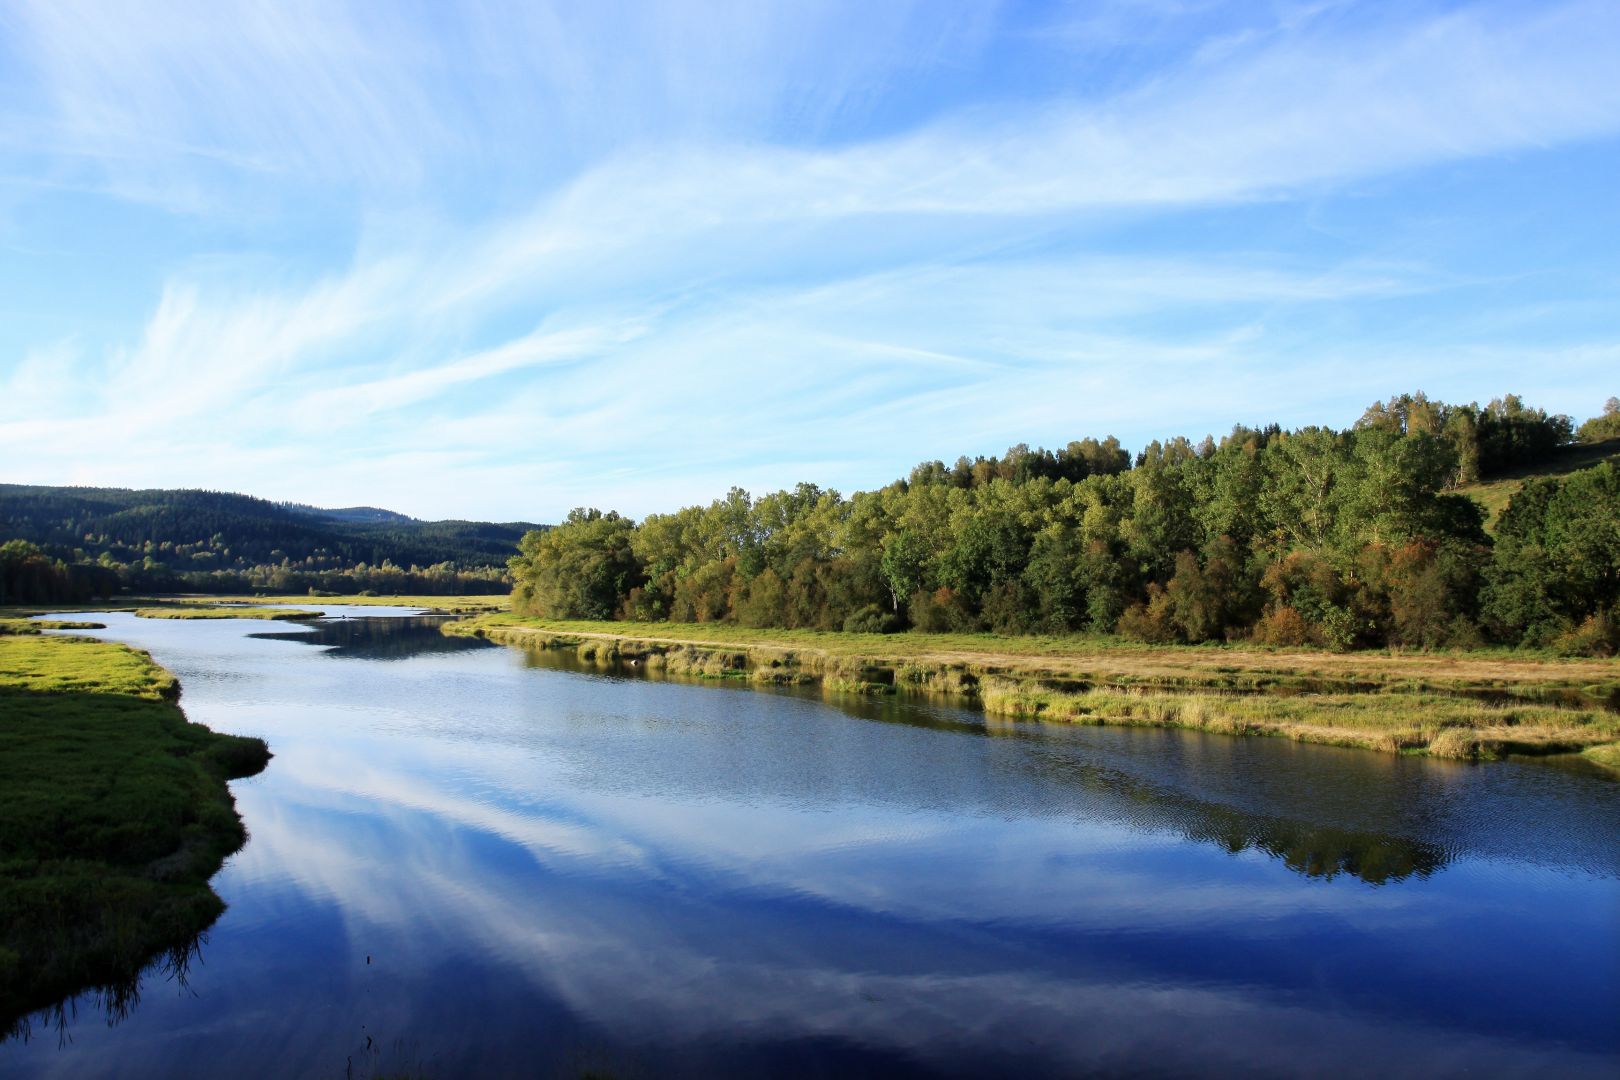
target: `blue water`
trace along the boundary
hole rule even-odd
[[[155,970],[133,1009],[112,1019],[89,998],[0,1049],[0,1076],[366,1076],[410,1070],[433,1076],[1381,1075],[1620,1076],[1620,784],[1541,761],[1471,765],[1184,732],[1003,723],[949,704],[657,681],[581,668],[566,658],[444,638],[430,621],[326,608],[365,617],[316,625],[145,620],[110,614],[103,636],[140,645],[181,678],[187,715],[220,730],[266,737],[276,756],[262,776],[232,785],[252,839],[214,881],[229,906],[181,980]]]

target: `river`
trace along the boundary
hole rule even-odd
[[[262,775],[232,785],[251,839],[213,881],[229,907],[183,972],[152,970],[132,1008],[109,1012],[87,997],[0,1048],[0,1076],[900,1076],[918,1075],[1620,1075],[1620,783],[1546,762],[1458,763],[1181,731],[1010,723],[925,697],[866,698],[663,680],[438,634],[436,620],[389,609],[324,607],[338,617],[311,624],[151,620],[110,613],[99,636],[142,646],[181,679],[186,714],[219,730],[265,737],[276,756]]]

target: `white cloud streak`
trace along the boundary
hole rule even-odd
[[[1455,278],[1411,264],[1227,252],[1103,253],[1109,229],[1198,208],[1290,199],[1402,170],[1613,135],[1620,126],[1620,82],[1611,73],[1620,9],[1577,3],[1545,8],[1476,8],[1417,22],[1350,28],[1322,18],[1224,47],[1106,98],[1056,97],[957,110],[891,134],[806,145],[769,137],[786,116],[808,111],[805,129],[831,130],[900,73],[974,52],[989,31],[964,9],[902,62],[889,47],[917,36],[916,10],[886,12],[807,104],[803,63],[848,12],[772,19],[731,8],[711,42],[696,23],[632,20],[633,54],[666,61],[631,78],[619,53],[594,47],[613,22],[538,13],[519,26],[480,16],[410,38],[341,7],[255,9],[232,40],[194,13],[141,28],[103,11],[87,42],[73,43],[68,5],[24,5],[14,13],[64,147],[110,146],[96,158],[111,189],[222,192],[276,173],[386,193],[427,185],[468,142],[487,154],[492,130],[536,126],[536,152],[502,161],[548,188],[530,207],[466,227],[377,211],[351,264],[301,288],[229,287],[186,270],[172,274],[138,343],[97,356],[40,353],[6,377],[0,449],[33,480],[199,484],[330,503],[389,502],[421,514],[553,517],[586,500],[642,513],[744,484],[879,482],[923,458],[1151,425],[1270,419],[1323,401],[1325,372],[1358,398],[1384,395],[1409,381],[1414,353],[1376,338],[1314,346],[1314,367],[1287,370],[1317,311],[1447,290]],[[1541,348],[1583,392],[1612,352],[1599,342]],[[1463,354],[1508,377],[1510,349],[1483,348],[1463,338],[1418,366],[1441,374]],[[467,102],[417,79],[452,74],[447,40],[478,61]],[[503,107],[467,129],[483,94]],[[62,385],[101,387],[64,407]],[[630,118],[639,102],[660,115],[644,129]],[[597,122],[612,133],[598,142],[577,133]]]

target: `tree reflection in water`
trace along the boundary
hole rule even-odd
[[[497,647],[480,638],[446,636],[438,628],[454,616],[432,615],[402,617],[360,617],[316,620],[300,630],[256,633],[249,636],[256,639],[295,641],[327,648],[330,656],[372,660],[402,660],[422,655],[453,653]]]
[[[1171,780],[1156,782],[1061,751],[1053,754],[1032,754],[1020,763],[1047,784],[1076,793],[1090,812],[1125,818],[1142,828],[1171,830],[1190,840],[1215,845],[1234,855],[1250,850],[1261,851],[1302,876],[1328,880],[1344,875],[1375,886],[1426,878],[1445,868],[1451,857],[1441,844],[1376,828],[1356,828],[1306,817],[1313,805],[1321,807],[1323,819],[1367,819],[1360,773],[1312,774],[1310,796],[1295,801],[1296,816],[1258,812],[1180,791]],[[960,699],[909,691],[883,697],[823,691],[816,687],[778,687],[733,684],[612,661],[582,660],[569,650],[523,649],[526,666],[621,677],[704,685],[717,688],[829,699],[841,710],[867,720],[971,736],[1028,741],[1031,745],[1049,744],[1074,729],[1065,725],[987,717],[967,712]],[[1165,730],[1117,729],[1175,740],[1229,740],[1233,736]],[[940,703],[944,708],[916,708],[919,703]]]

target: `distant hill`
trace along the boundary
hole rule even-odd
[[[1600,442],[1569,445],[1556,449],[1549,458],[1538,463],[1511,469],[1487,480],[1459,487],[1457,492],[1470,496],[1487,510],[1487,530],[1494,533],[1496,522],[1511,500],[1524,486],[1527,480],[1540,476],[1563,476],[1610,460],[1620,466],[1620,438]]]
[[[474,574],[495,584],[524,533],[543,526],[527,522],[423,521],[373,506],[331,510],[206,490],[131,489],[0,484],[0,541],[18,539],[36,544],[50,556],[69,564],[97,563],[117,566],[127,580],[147,585],[221,590],[264,582],[277,570],[289,587],[307,580],[310,587],[330,587],[332,574],[352,574],[357,567],[437,570],[440,577]]]
[[[315,517],[333,521],[361,523],[415,523],[420,520],[397,512],[376,507],[364,506],[334,509],[328,509],[296,503],[282,503],[286,508]]]

